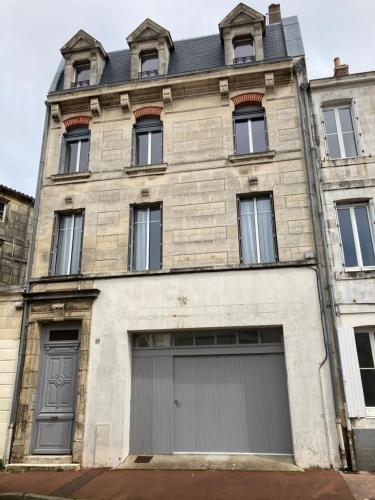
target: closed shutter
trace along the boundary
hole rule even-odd
[[[133,205],[130,205],[129,210],[129,229],[128,250],[128,270],[132,270],[133,250],[133,232],[134,226],[133,228],[134,220],[134,209]]]
[[[66,140],[64,135],[62,138],[60,157],[59,172],[61,174],[65,173],[65,169],[66,153]]]
[[[366,417],[366,410],[362,384],[359,365],[355,340],[354,332],[353,328],[344,327],[346,328],[338,328],[338,337],[341,363],[342,367],[343,378],[348,414],[349,417]]]

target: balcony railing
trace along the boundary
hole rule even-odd
[[[255,59],[256,60],[254,55],[251,56],[239,57],[233,59],[233,64],[243,64],[248,63],[255,62]]]
[[[79,80],[81,81],[73,82],[72,83],[72,88],[78,88],[88,86],[90,85],[90,80]]]
[[[138,73],[139,78],[145,78],[154,76],[158,76],[158,70],[156,69],[154,70],[142,71]]]

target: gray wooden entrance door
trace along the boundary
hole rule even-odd
[[[269,354],[238,355],[222,356],[191,356],[174,358],[174,412],[173,419],[174,425],[173,446],[174,452],[241,453],[292,454],[292,445],[284,354]]]
[[[72,433],[75,409],[76,376],[79,347],[78,343],[50,342],[44,344],[41,354],[41,366],[34,427],[34,454],[70,454],[72,450]]]

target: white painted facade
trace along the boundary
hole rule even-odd
[[[339,467],[338,445],[328,364],[320,365],[325,358],[325,353],[315,272],[310,268],[280,268],[278,269],[201,272],[96,280],[94,286],[102,291],[93,305],[86,418],[85,423],[83,466],[117,465],[126,458],[129,451],[131,392],[131,332],[143,331],[254,326],[283,326],[294,456],[296,464],[301,467]],[[99,425],[110,425],[110,435],[107,452],[97,446],[96,432]]]

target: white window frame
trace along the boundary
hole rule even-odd
[[[372,243],[375,251],[375,240],[373,228],[373,224],[372,220],[373,216],[371,207],[370,203],[363,202],[361,203],[356,203],[336,204],[336,217],[340,238],[340,242],[342,259],[343,265],[346,271],[375,270],[375,266],[364,266],[363,263],[361,250],[356,219],[354,209],[358,207],[366,207]],[[345,257],[340,225],[338,215],[338,209],[349,209],[356,254],[358,266],[354,267],[350,267],[346,266],[345,261]]]
[[[70,214],[66,214],[62,213],[58,215],[58,222],[56,230],[56,234],[54,246],[54,256],[53,271],[53,275],[58,276],[61,274],[56,274],[57,259],[58,249],[59,249],[60,233],[62,231],[60,228],[61,220],[61,216],[65,216],[69,215],[72,219],[72,223],[70,231],[69,240],[69,252],[67,262],[67,272],[61,275],[62,276],[75,275],[71,273],[71,266],[73,246],[73,242],[75,227],[75,218],[77,214],[74,213]],[[80,253],[82,252],[83,238],[83,213],[79,213],[78,215],[82,216],[82,224],[80,248]],[[80,262],[79,265],[80,268]]]
[[[254,153],[254,149],[252,125],[252,121],[258,119],[256,118],[260,118],[260,115],[253,118],[248,118],[244,117],[244,118],[239,117],[239,116],[234,118],[234,127],[237,127],[236,126],[236,122],[244,121],[248,122],[247,123],[249,142],[249,152],[248,154]],[[264,125],[265,139],[265,144],[266,148],[264,151],[266,152],[268,149],[268,142],[265,113],[263,116]],[[238,154],[236,144],[237,138],[235,138],[235,143],[234,145],[236,150],[236,154]],[[236,134],[236,128],[235,129],[234,133]],[[261,153],[261,151],[258,152]],[[243,153],[246,154],[248,153]]]
[[[356,328],[354,334],[359,333],[368,333],[369,335],[370,343],[372,354],[374,364],[375,366],[375,328],[362,328],[358,329]],[[375,407],[372,407],[366,406],[366,416],[369,418],[375,418]],[[360,371],[364,369],[360,368]],[[375,369],[375,368],[368,368],[371,369]],[[357,355],[358,357],[358,353],[357,351]],[[362,388],[363,390],[363,385]]]
[[[322,119],[324,127],[324,134],[326,150],[327,157],[331,160],[353,158],[358,158],[360,149],[359,148],[358,135],[353,117],[353,107],[351,103],[334,106],[322,106]],[[356,156],[346,156],[340,117],[339,113],[339,109],[349,109],[350,113],[353,130],[355,144],[356,146],[357,152]],[[332,158],[330,154],[327,136],[336,135],[335,133],[327,133],[326,128],[324,116],[324,111],[333,111],[334,113],[338,139],[340,151],[340,157],[336,158]]]

